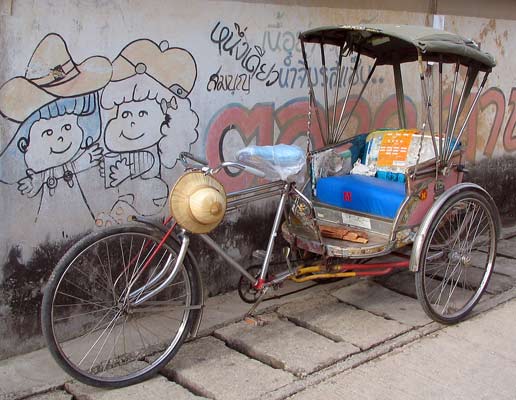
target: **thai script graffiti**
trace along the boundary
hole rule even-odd
[[[250,93],[251,79],[251,74],[221,74],[222,65],[215,73],[210,76],[208,83],[206,88],[208,92],[217,91],[223,91],[230,92],[233,94],[237,91],[242,91],[248,94]]]
[[[338,66],[333,66],[325,69],[324,67],[313,67],[309,68],[310,74],[310,78],[314,87],[324,87],[326,81],[329,89],[331,90],[338,85],[342,88],[347,87],[349,83],[356,85],[360,83],[364,84],[372,68],[372,65],[366,65],[359,61],[357,72],[353,78],[353,82],[350,82],[353,70],[353,66],[347,65],[343,65],[339,76]],[[308,74],[301,59],[292,65],[292,54],[290,53],[284,58],[284,66],[279,68],[279,77],[278,81],[281,88],[308,88],[309,85]],[[384,81],[383,77],[370,79],[372,84],[378,83],[382,84]],[[354,62],[353,58],[351,61]]]
[[[265,82],[266,86],[271,86],[279,79],[279,74],[276,69],[276,63],[269,67],[263,59],[265,51],[261,46],[255,45],[249,42],[246,36],[247,27],[242,29],[238,23],[234,23],[234,29],[224,25],[219,20],[212,31],[210,37],[212,42],[218,46],[219,56],[225,53],[233,57],[250,76],[260,81]]]
[[[286,52],[291,53],[295,52],[299,54],[301,53],[301,47],[300,42],[298,38],[300,32],[295,33],[291,31],[274,31],[266,30],[263,35],[262,46],[264,48],[266,48],[273,52]],[[309,53],[312,53],[315,47],[310,45],[309,49],[310,49]]]

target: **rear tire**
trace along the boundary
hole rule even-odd
[[[53,272],[44,292],[42,307],[42,330],[52,356],[68,374],[86,384],[101,387],[122,387],[140,382],[157,373],[176,353],[190,332],[202,300],[198,272],[187,255],[174,278],[165,288],[138,305],[134,303],[160,285],[172,271],[179,251],[179,245],[170,237],[144,270],[143,267],[164,235],[161,231],[139,224],[123,225],[90,234],[75,244],[61,259]]]
[[[496,254],[497,226],[495,221],[496,211],[483,194],[475,191],[466,191],[454,195],[444,203],[431,223],[425,237],[419,257],[419,269],[415,275],[415,281],[417,296],[426,314],[436,321],[446,324],[452,324],[461,321],[469,314],[480,299],[488,284],[494,265]]]

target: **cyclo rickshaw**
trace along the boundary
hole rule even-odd
[[[292,145],[250,146],[238,151],[236,159],[213,167],[201,158],[185,152],[180,157],[186,169],[170,193],[170,216],[162,225],[135,215],[132,223],[94,232],[77,242],[59,262],[45,290],[42,311],[43,331],[50,350],[57,362],[72,376],[93,386],[118,387],[140,382],[155,373],[172,359],[186,338],[197,334],[204,304],[203,287],[195,256],[189,247],[190,237],[195,234],[242,275],[238,289],[243,300],[253,304],[249,316],[271,288],[288,279],[296,282],[382,275],[404,269],[414,272],[417,296],[425,312],[436,321],[450,325],[466,317],[481,298],[494,267],[497,239],[501,231],[498,211],[489,193],[474,183],[462,182],[465,169],[463,134],[495,61],[474,42],[452,33],[416,26],[372,25],[322,27],[301,33],[299,37],[309,87],[306,144],[307,150]],[[247,269],[229,255],[208,235],[228,213],[251,202],[275,197],[279,199],[266,250],[261,253],[262,267]],[[399,127],[376,130],[342,139],[365,90],[378,66],[392,68]],[[419,72],[423,113],[418,128],[409,126],[401,67],[414,62]],[[266,182],[228,195],[216,177],[219,172],[229,168],[264,178]],[[280,233],[286,241],[285,270],[271,274],[269,268],[276,238]],[[374,61],[357,96],[351,94],[363,56]],[[449,102],[444,101],[443,69],[454,72]],[[410,259],[378,261],[378,257],[405,250]],[[312,129],[317,125],[324,145],[313,148]],[[470,95],[480,72],[483,76],[475,96]],[[354,60],[350,75],[344,62],[346,56]]]

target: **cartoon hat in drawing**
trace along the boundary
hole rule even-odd
[[[110,80],[112,73],[112,67],[110,62],[107,58],[100,56],[91,56],[78,65],[72,58],[65,42],[61,36],[51,33],[44,37],[37,46],[29,62],[24,76],[15,77],[4,84],[0,89],[0,113],[9,119],[16,122],[22,122],[35,111],[58,98],[67,97],[72,97],[96,91],[105,86]]]
[[[172,93],[180,98],[186,98],[193,88],[197,77],[197,69],[195,61],[191,54],[184,49],[175,47],[170,48],[167,41],[162,41],[158,47],[152,40],[142,39],[131,43],[124,48],[119,55],[113,62],[113,72],[112,81],[118,81],[126,79],[139,74],[145,74],[170,90]]]

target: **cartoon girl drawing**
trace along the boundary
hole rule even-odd
[[[29,62],[25,76],[15,77],[0,88],[0,112],[11,121],[19,122],[20,126],[6,147],[0,154],[0,162],[5,166],[0,173],[0,182],[16,184],[20,194],[38,199],[36,222],[43,216],[48,216],[57,225],[63,208],[72,207],[75,218],[81,218],[81,213],[90,218],[94,218],[79,175],[94,166],[98,165],[102,156],[102,150],[97,142],[101,132],[101,119],[98,90],[107,84],[111,76],[112,70],[109,60],[98,56],[89,58],[79,65],[73,62],[64,41],[58,34],[48,34],[38,45]]]
[[[135,213],[142,215],[154,215],[160,212],[165,204],[168,196],[168,186],[162,179],[162,166],[170,169],[175,166],[180,151],[187,150],[197,139],[198,115],[192,110],[188,96],[195,82],[197,71],[194,59],[185,49],[169,48],[165,41],[160,46],[149,40],[138,40],[127,45],[113,62],[113,78],[103,92],[101,101],[103,108],[115,110],[116,114],[107,124],[104,131],[104,142],[106,150],[100,172],[104,178],[106,188],[117,188],[118,197],[110,211],[111,218]]]

